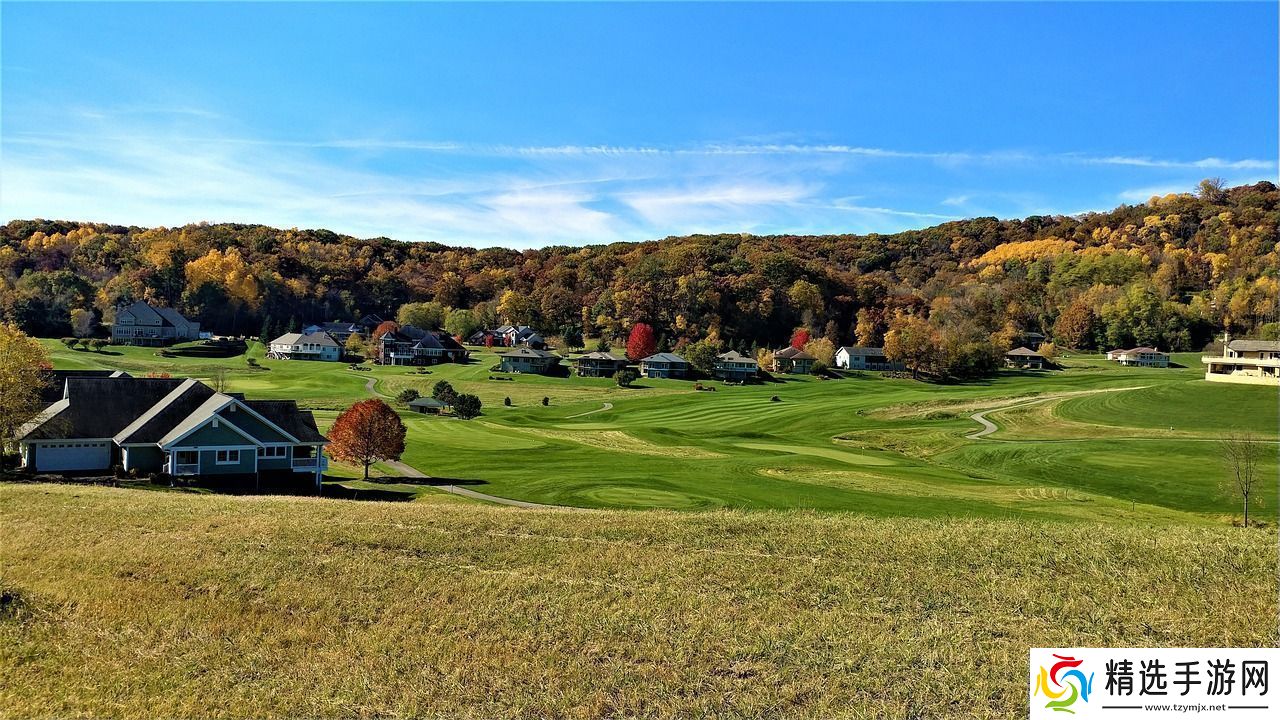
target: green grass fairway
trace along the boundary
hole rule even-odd
[[[241,497],[41,484],[0,484],[0,717],[80,717],[817,718],[1026,717],[1028,647],[1274,646],[1276,548],[1273,533],[1224,526],[1188,527],[977,519],[868,518],[849,513],[520,510],[427,497],[416,503],[349,502],[307,498]],[[611,497],[614,502],[666,503],[676,500],[650,487]],[[909,489],[927,491],[935,481],[922,477]]]
[[[99,367],[209,378],[219,368],[229,368],[231,388],[256,398],[296,398],[326,426],[340,409],[373,393],[389,398],[407,387],[425,394],[441,378],[483,399],[484,415],[470,422],[404,413],[410,431],[403,461],[440,482],[464,484],[482,493],[547,504],[602,508],[739,509],[783,508],[849,511],[886,516],[1013,517],[1155,523],[1211,523],[1227,521],[1239,508],[1218,489],[1225,472],[1215,443],[1227,429],[1251,430],[1273,441],[1278,432],[1275,389],[1204,383],[1197,354],[1175,355],[1179,367],[1164,369],[1123,368],[1089,355],[1064,358],[1064,371],[1005,374],[981,383],[939,386],[866,374],[826,381],[805,377],[745,387],[708,383],[716,392],[695,392],[691,382],[642,380],[627,390],[609,380],[493,373],[494,353],[477,349],[475,363],[427,368],[381,367],[358,373],[344,364],[265,360],[260,345],[248,349],[262,368],[250,369],[243,358],[161,358],[150,348],[110,348],[107,352],[73,351],[48,340],[57,368]],[[980,428],[968,415],[985,410],[999,430],[977,441],[964,437]],[[1275,483],[1263,483],[1259,517],[1274,517],[1277,498]],[[389,476],[386,486],[411,496],[435,493],[426,483],[399,483]],[[1268,453],[1261,472],[1269,478],[1278,472],[1274,453]],[[356,476],[355,469],[334,465],[334,480]],[[1040,401],[1004,411],[1000,407],[1034,399]]]

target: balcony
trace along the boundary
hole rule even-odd
[[[312,457],[310,458],[294,458],[292,461],[292,470],[302,472],[314,472],[317,468],[318,462],[320,472],[327,470],[328,464],[328,459],[323,457],[319,458]]]
[[[200,463],[193,463],[191,464],[176,464],[174,467],[174,474],[178,476],[183,476],[200,475]]]

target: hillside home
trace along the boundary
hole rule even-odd
[[[801,349],[789,346],[773,353],[773,363],[771,369],[773,373],[796,374],[810,374],[816,361],[814,356]]]
[[[199,323],[188,320],[175,310],[165,307],[154,307],[144,301],[139,300],[127,305],[118,306],[111,330],[111,343],[122,345],[158,346],[181,342],[193,341],[200,338]]]
[[[270,342],[267,357],[275,359],[294,360],[335,361],[341,360],[343,352],[342,345],[332,336],[325,332],[314,332],[309,334],[287,333]]]
[[[891,361],[885,356],[883,348],[864,346],[844,346],[837,350],[834,360],[838,368],[853,370],[896,371],[903,371],[905,367],[904,363]]]
[[[1041,333],[1033,331],[1025,331],[1017,338],[1021,345],[1032,350],[1039,350],[1041,346],[1046,340],[1046,336]]]
[[[221,393],[193,379],[70,376],[65,379],[62,396],[16,433],[24,468],[36,472],[109,472],[114,466],[144,474],[162,472],[177,476],[256,475],[268,472],[303,475],[318,487],[327,464],[323,451],[328,440],[318,431],[313,416],[290,400],[251,401],[238,394]]]
[[[546,374],[550,373],[560,362],[560,356],[547,351],[528,347],[520,347],[514,350],[499,354],[501,372]]]
[[[649,378],[656,378],[675,379],[684,378],[689,375],[689,363],[681,356],[671,353],[658,353],[642,359],[639,366],[641,376]]]
[[[383,323],[384,319],[378,315],[374,314],[367,314],[355,323],[363,332],[361,334],[367,337],[371,337],[377,327]]]
[[[575,360],[576,373],[580,376],[587,377],[611,377],[618,371],[627,367],[629,361],[625,357],[602,351],[595,351],[581,356]]]
[[[1010,368],[1033,369],[1044,369],[1046,365],[1046,359],[1041,355],[1025,347],[1019,347],[1010,351],[1005,354],[1005,365]]]
[[[1280,341],[1248,340],[1231,340],[1227,337],[1224,343],[1222,357],[1205,356],[1200,359],[1206,366],[1205,380],[1215,382],[1224,382],[1246,384],[1280,385]]]
[[[1111,350],[1106,353],[1106,359],[1127,366],[1153,367],[1168,368],[1170,361],[1169,353],[1164,353],[1155,348],[1142,346],[1136,348]]]
[[[431,365],[449,362],[466,362],[469,357],[469,352],[451,336],[443,332],[428,331],[407,324],[397,330],[385,333],[379,340],[381,344],[381,363],[385,365]]]
[[[717,355],[714,365],[713,372],[714,377],[724,380],[735,381],[746,381],[757,377],[759,369],[757,362],[753,359],[742,355],[733,350]]]
[[[305,335],[321,332],[327,333],[331,336],[341,345],[345,346],[352,335],[366,336],[365,328],[355,323],[347,322],[323,322],[304,327],[301,332]]]

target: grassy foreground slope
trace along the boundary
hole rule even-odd
[[[1028,646],[1238,646],[1276,643],[1275,542],[1268,532],[1227,527],[1159,527],[987,520],[882,519],[797,512],[523,511],[481,505],[347,502],[304,498],[234,497],[48,485],[0,485],[0,691],[0,716],[235,717],[313,716],[598,717],[636,716],[809,717],[1017,717],[1025,715]]]

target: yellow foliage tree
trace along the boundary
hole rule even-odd
[[[186,274],[188,291],[194,291],[204,285],[209,283],[221,286],[230,298],[237,300],[252,309],[256,309],[260,300],[260,288],[256,278],[237,248],[232,248],[224,252],[214,249],[201,257],[186,264]]]
[[[48,353],[40,343],[24,333],[13,323],[0,324],[0,439],[7,447],[19,429],[38,414],[42,408],[40,394],[48,379],[48,372],[51,368]]]

